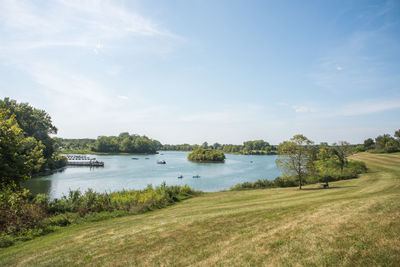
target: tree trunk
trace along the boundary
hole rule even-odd
[[[302,178],[303,177],[299,176],[299,190],[303,189],[302,188]]]

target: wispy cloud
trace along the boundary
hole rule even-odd
[[[311,113],[316,112],[316,109],[311,107],[305,106],[298,106],[296,105],[291,107],[295,110],[296,113]]]
[[[231,110],[226,110],[224,111],[208,112],[204,112],[199,114],[195,114],[182,116],[181,115],[180,120],[184,122],[197,123],[235,123],[243,122],[245,119],[244,115],[239,113]]]
[[[147,121],[160,112],[170,114],[170,108],[163,108],[161,112],[159,107],[135,94],[137,90],[125,88],[114,88],[114,83],[108,82],[107,78],[114,79],[124,67],[117,61],[111,65],[101,61],[103,55],[114,50],[121,52],[121,42],[126,42],[130,44],[122,48],[130,51],[130,60],[135,61],[135,49],[152,57],[159,49],[163,55],[172,51],[173,44],[180,37],[161,27],[152,19],[124,6],[123,2],[92,0],[60,0],[40,2],[4,0],[0,2],[0,61],[18,71],[39,89],[42,101],[46,101],[46,109],[52,116],[62,135],[66,132],[71,136],[79,135],[78,132],[85,128],[88,133],[94,135],[99,133],[91,132],[89,125],[98,125],[100,134],[102,130],[115,128],[117,122],[122,121],[124,126]],[[138,101],[143,101],[142,106],[138,105]],[[29,91],[25,94],[29,100]],[[103,121],[108,121],[106,127]],[[130,88],[139,86],[129,85]]]
[[[146,18],[135,12],[126,10],[121,6],[112,1],[89,0],[73,0],[67,1],[61,0],[45,3],[47,6],[43,10],[32,3],[34,2],[5,0],[0,2],[0,21],[6,28],[10,34],[11,38],[7,41],[0,41],[1,47],[16,47],[20,49],[34,49],[54,46],[93,47],[93,51],[96,53],[105,46],[98,41],[106,42],[110,40],[124,38],[129,36],[158,37],[177,38],[179,37],[160,27],[150,19]]]
[[[354,103],[342,107],[333,115],[340,116],[350,116],[365,115],[370,114],[396,109],[400,109],[400,99],[395,99],[397,100],[372,100]]]
[[[120,99],[124,100],[128,100],[129,98],[126,96],[118,95],[117,97]]]

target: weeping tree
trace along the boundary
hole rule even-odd
[[[282,170],[284,176],[295,176],[299,183],[299,189],[301,189],[305,176],[307,173],[307,166],[311,153],[311,146],[313,142],[303,135],[299,134],[292,137],[289,141],[285,141],[278,146],[279,155],[276,161],[277,166]]]

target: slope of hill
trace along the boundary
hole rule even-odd
[[[400,154],[377,154],[361,153],[353,156],[354,159],[365,161],[370,171],[357,179],[332,183],[330,189],[321,189],[319,185],[306,186],[301,192],[296,188],[289,188],[208,193],[164,209],[151,212],[145,214],[68,227],[54,233],[0,250],[0,266],[83,265],[103,265],[124,266],[128,265],[149,266],[177,266],[188,265],[203,266],[222,265],[226,266],[305,265],[358,265],[397,265],[400,261]]]

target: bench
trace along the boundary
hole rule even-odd
[[[328,182],[325,183],[320,185],[324,186],[322,187],[325,188],[329,188],[329,186]]]

